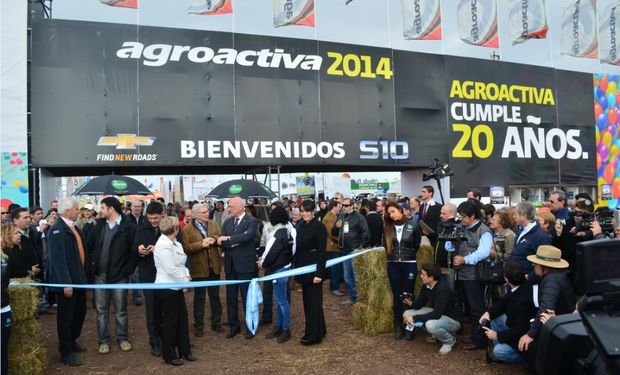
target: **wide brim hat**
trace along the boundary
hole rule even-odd
[[[561,258],[562,254],[561,250],[559,248],[549,245],[542,245],[539,246],[535,255],[531,255],[527,257],[530,262],[541,265],[547,267],[560,269],[569,268],[569,263],[565,260]]]

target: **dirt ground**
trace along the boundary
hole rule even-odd
[[[465,336],[457,335],[457,344],[451,353],[441,357],[437,352],[441,344],[425,342],[426,333],[420,332],[413,341],[395,341],[390,333],[370,338],[354,330],[351,320],[351,307],[339,305],[343,297],[333,296],[325,284],[324,303],[328,334],[321,344],[310,347],[301,346],[299,339],[303,334],[303,313],[301,293],[292,292],[292,339],[284,344],[278,344],[273,340],[264,340],[264,334],[272,329],[271,325],[260,327],[254,340],[246,340],[244,332],[231,339],[225,339],[225,333],[215,333],[210,328],[208,319],[204,337],[194,338],[192,326],[192,293],[186,294],[186,301],[190,317],[190,334],[193,353],[199,360],[176,367],[166,364],[162,359],[151,356],[146,329],[144,306],[128,305],[129,317],[130,341],[134,349],[126,354],[116,346],[112,346],[110,354],[104,355],[98,354],[95,311],[89,303],[85,324],[79,342],[87,347],[87,353],[78,354],[78,358],[84,363],[82,367],[69,367],[62,364],[57,348],[56,315],[46,315],[39,317],[42,328],[42,343],[48,350],[48,374],[72,375],[121,374],[133,375],[154,373],[165,374],[240,374],[244,373],[265,374],[412,374],[526,374],[520,367],[501,364],[486,364],[484,351],[467,352],[461,349]],[[226,317],[223,286],[220,291]],[[114,333],[114,319],[111,313],[111,332]]]

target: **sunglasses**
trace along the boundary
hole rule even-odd
[[[9,213],[7,212],[1,212],[2,215],[7,214]]]
[[[343,207],[350,207],[353,205],[351,204],[342,204]]]

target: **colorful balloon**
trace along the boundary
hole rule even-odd
[[[609,132],[605,131],[602,135],[602,142],[608,149],[611,147],[612,141],[612,136]]]
[[[595,114],[595,118],[598,118],[601,114],[603,111],[601,107],[601,106],[597,103],[594,104]]]
[[[612,182],[615,175],[616,169],[612,164],[608,164],[605,168],[604,172],[603,177],[607,183],[611,183]]]
[[[597,148],[597,152],[601,157],[602,162],[604,163],[607,161],[609,154],[609,149],[605,144],[601,142],[598,146]]]
[[[598,171],[601,167],[602,165],[602,160],[599,154],[597,152],[596,157],[596,161],[597,169]]]
[[[595,88],[595,98],[600,98],[600,97],[605,95],[605,91],[600,88],[600,86]]]
[[[619,198],[620,198],[620,177],[616,177],[613,182],[612,189],[612,197],[616,199]]]
[[[617,83],[612,81],[613,82],[609,82],[608,87],[605,91],[607,95],[617,93]]]
[[[607,99],[605,95],[601,95],[598,99],[598,101],[601,106],[603,110],[607,110],[608,106]]]
[[[606,76],[602,76],[599,80],[599,87],[604,91],[606,91],[608,87],[608,77]]]
[[[24,185],[20,185],[18,189],[21,193],[25,194],[28,193],[28,187]]]
[[[609,92],[611,93],[607,94],[607,100],[609,108],[615,108],[616,102],[616,93],[615,91],[613,92]],[[614,112],[612,109],[610,112]]]
[[[617,111],[615,110],[610,110],[612,111],[608,111],[608,115],[607,116],[609,124],[615,124],[617,120]],[[614,97],[615,99],[615,96]]]
[[[597,119],[597,125],[598,127],[601,131],[605,129],[608,123],[608,119],[605,113],[602,113]]]

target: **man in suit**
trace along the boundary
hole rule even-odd
[[[367,214],[363,217],[366,219],[370,233],[370,239],[368,245],[371,247],[382,246],[383,230],[383,221],[381,216],[377,212],[377,206],[376,202],[371,200],[367,202],[366,206],[366,210]]]
[[[85,243],[78,229],[73,226],[79,215],[78,202],[71,198],[62,198],[59,203],[60,219],[48,230],[48,245],[49,267],[48,282],[56,284],[87,284],[87,267]],[[86,349],[75,340],[80,336],[86,313],[86,290],[77,288],[63,288],[57,294],[57,329],[62,362],[70,366],[78,366],[82,363],[76,358],[74,353],[84,352]]]
[[[147,220],[144,214],[144,202],[139,200],[135,200],[131,202],[130,209],[131,212],[127,215],[128,220],[136,224],[136,228],[147,225]],[[143,292],[135,288],[132,292],[132,300],[135,306],[141,306],[143,299]],[[130,277],[130,283],[138,283],[140,279],[139,269],[135,269],[132,273]]]
[[[225,256],[225,272],[227,280],[250,280],[257,276],[255,240],[259,223],[257,219],[245,213],[244,201],[239,197],[235,197],[229,200],[229,218],[223,223],[221,234],[217,242],[223,249]],[[227,285],[226,289],[229,332],[226,337],[231,338],[240,333],[240,324],[238,316],[238,306],[237,302],[239,290],[241,290],[243,306],[245,310],[248,287],[247,283]],[[255,336],[248,330],[245,339],[250,339]]]
[[[420,220],[424,221],[431,229],[436,229],[439,222],[440,218],[441,205],[434,201],[434,189],[431,185],[426,185],[421,188],[421,198],[423,202],[422,206],[420,208]]]
[[[510,288],[506,295],[500,300],[488,308],[479,321],[485,331],[487,338],[493,341],[493,353],[498,361],[509,363],[521,363],[523,359],[518,351],[518,343],[520,338],[527,333],[530,327],[530,320],[536,316],[536,308],[534,304],[532,287],[526,279],[524,270],[519,264],[513,261],[507,261],[504,268],[504,277]],[[485,325],[485,321],[491,325]]]

